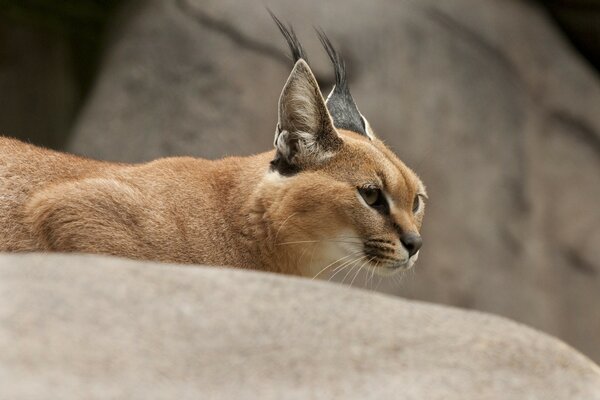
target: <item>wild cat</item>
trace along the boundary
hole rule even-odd
[[[231,157],[213,161],[186,157],[165,158],[142,164],[120,164],[91,160],[40,148],[10,138],[0,138],[0,251],[48,251],[95,253],[158,261],[229,266],[313,277],[349,268],[363,269],[382,275],[390,275],[411,268],[417,259],[422,242],[419,232],[425,209],[426,190],[421,180],[376,137],[366,119],[359,111],[348,89],[344,62],[323,32],[318,35],[335,69],[335,85],[325,101],[295,32],[274,18],[289,46],[295,63],[280,96],[273,151],[247,157]]]

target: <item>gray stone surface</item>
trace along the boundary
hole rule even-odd
[[[425,244],[415,274],[401,285],[383,284],[381,290],[409,297],[493,312],[522,321],[560,337],[596,360],[600,358],[600,265],[600,83],[534,3],[510,0],[328,1],[281,1],[267,3],[278,16],[294,23],[307,48],[316,73],[326,81],[332,76],[311,26],[323,26],[348,60],[354,97],[375,130],[426,182],[431,197],[423,231]],[[71,150],[103,159],[139,161],[165,155],[188,154],[212,158],[230,154],[249,154],[270,148],[276,118],[276,101],[289,69],[273,49],[283,49],[282,39],[261,4],[229,0],[139,1],[115,35],[96,89],[78,123]]]
[[[0,255],[0,386],[3,399],[57,399],[277,399],[532,399],[600,400],[600,369],[586,358],[558,340],[514,322],[480,313],[410,301],[333,284],[262,273],[210,267],[172,266],[99,257],[33,254],[29,255]]]

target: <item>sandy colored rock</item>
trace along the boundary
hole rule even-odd
[[[600,369],[586,358],[558,340],[514,322],[481,313],[410,301],[333,284],[270,274],[209,267],[173,266],[100,257],[33,254],[34,255],[0,255],[0,385],[3,397],[14,400],[59,398],[64,400],[120,398],[135,399],[282,399],[512,399],[600,399]]]

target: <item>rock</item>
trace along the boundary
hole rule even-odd
[[[78,97],[78,90],[69,61],[71,56],[66,39],[59,34],[50,33],[46,31],[24,28],[0,14],[0,135],[21,138],[39,145],[58,147],[64,144],[66,135],[73,121]]]
[[[116,45],[109,53],[93,96],[78,123],[71,146],[78,153],[111,160],[141,161],[167,155],[182,154],[200,155],[210,158],[239,153],[249,154],[263,151],[271,146],[275,128],[277,100],[289,68],[288,62],[275,61],[262,51],[246,50],[226,34],[221,34],[218,27],[205,27],[194,17],[183,14],[188,10],[178,2],[169,1],[146,4],[128,11],[133,14],[131,25],[124,27],[120,36],[116,34]],[[277,48],[274,44],[269,50],[276,55]]]
[[[425,180],[431,198],[423,229],[424,246],[415,274],[400,286],[384,282],[381,290],[412,298],[476,309],[508,316],[558,336],[599,361],[600,306],[600,276],[600,85],[597,78],[553,27],[547,15],[532,3],[510,0],[470,1],[466,0],[386,2],[285,0],[272,7],[277,16],[293,22],[307,49],[316,73],[326,82],[332,80],[329,66],[311,27],[323,26],[348,60],[354,99],[375,130]],[[78,153],[110,160],[139,161],[167,155],[193,155],[212,158],[232,154],[247,154],[270,149],[274,129],[277,99],[290,68],[275,51],[285,46],[267,12],[255,3],[211,0],[140,1],[117,32],[95,91],[78,123],[70,148]]]
[[[105,257],[33,254],[0,256],[0,384],[4,398],[19,399],[191,398],[246,399],[375,399],[390,398],[446,400],[472,398],[499,399],[516,398],[539,399],[600,399],[600,368],[563,343],[537,331],[499,317],[401,299],[332,284],[251,271],[145,263]]]

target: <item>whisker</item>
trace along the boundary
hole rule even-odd
[[[308,247],[304,248],[306,249],[303,249],[302,253],[300,255],[299,259],[301,262],[305,254],[308,249]]]
[[[374,260],[376,261],[375,267],[374,265],[373,268],[371,275],[370,281],[371,285],[371,289],[373,289],[373,282],[376,270],[377,267],[378,269],[380,262],[378,260]]]
[[[334,274],[329,277],[328,281],[331,281],[337,274],[338,273],[343,270],[348,266],[352,264],[352,263],[356,261],[356,258],[353,259],[345,261],[340,265],[334,268],[333,273]]]
[[[378,278],[378,283],[375,289],[377,291],[378,291],[383,279],[384,278],[380,275],[378,276],[379,280]]]
[[[350,283],[350,287],[352,287],[353,283],[361,271],[363,267],[363,266],[368,265],[368,264],[373,258],[372,256],[371,258],[365,261],[359,268],[357,272],[354,277]]]
[[[352,253],[343,257],[340,258],[331,263],[319,271],[312,279],[313,280],[315,279],[322,273],[327,269],[341,261],[349,257],[355,256],[356,255],[362,252],[363,251],[357,251],[359,252]]]
[[[377,244],[369,243],[365,243],[365,248],[373,249],[378,250],[382,250],[388,252],[395,252],[395,248],[393,246],[389,245],[382,244],[378,243]]]
[[[408,273],[408,271],[402,271],[401,273],[397,275],[397,282],[398,287],[402,287],[405,286],[405,277]]]
[[[329,281],[330,281],[340,272],[344,270],[355,263],[361,260],[362,258],[361,256],[360,258],[348,261],[349,262],[343,262],[345,263],[340,266],[335,268],[334,273],[328,280]]]
[[[346,278],[348,277],[348,276],[354,269],[358,264],[358,262],[359,262],[365,258],[369,257],[367,256],[363,256],[357,260],[357,264],[356,262],[352,267],[346,274],[342,280],[342,283],[344,283]]]
[[[308,265],[312,266],[313,265],[313,261],[315,253],[317,249],[317,246],[312,246],[313,248],[311,254],[310,260]]]
[[[341,282],[343,285],[345,281],[345,280],[348,276],[354,269],[358,264],[359,261],[360,263],[360,260],[355,260],[358,262],[356,262],[351,266],[353,267],[348,268],[348,270],[344,276],[344,277]]]
[[[370,279],[370,277],[374,268],[375,267],[371,265],[367,265],[367,271],[365,275],[364,287],[367,288],[369,287]]]
[[[314,240],[296,241],[277,243],[276,244],[277,246],[282,245],[298,244],[317,243],[325,242],[340,243],[357,244],[361,244],[363,243],[348,241],[344,241],[332,239],[323,239],[321,240]]]
[[[365,288],[369,287],[369,282],[370,283],[372,283],[372,279],[375,272],[376,265],[372,265],[372,263],[374,259],[372,259],[367,266],[367,271],[365,275],[365,279],[364,286]],[[371,284],[370,288],[372,288]]]
[[[402,274],[400,273],[401,274],[396,274],[392,276],[392,284],[397,287],[401,286],[398,280],[398,277]]]
[[[298,212],[294,212],[296,213],[293,213],[285,219],[283,223],[281,224],[276,233],[274,241],[276,244],[278,236],[280,232],[283,227],[294,215],[298,214]]]
[[[369,239],[364,242],[368,243],[372,243],[385,244],[389,245],[394,246],[394,242],[389,240],[381,239]]]
[[[376,261],[380,261],[382,265],[389,265],[396,264],[400,262],[400,259],[395,257],[387,257],[387,256],[372,252],[365,248],[364,253],[366,254],[373,257]]]
[[[356,261],[358,259],[354,258],[356,259],[346,261],[341,265],[335,268],[333,272],[336,272],[346,266],[350,263],[352,263]]]

